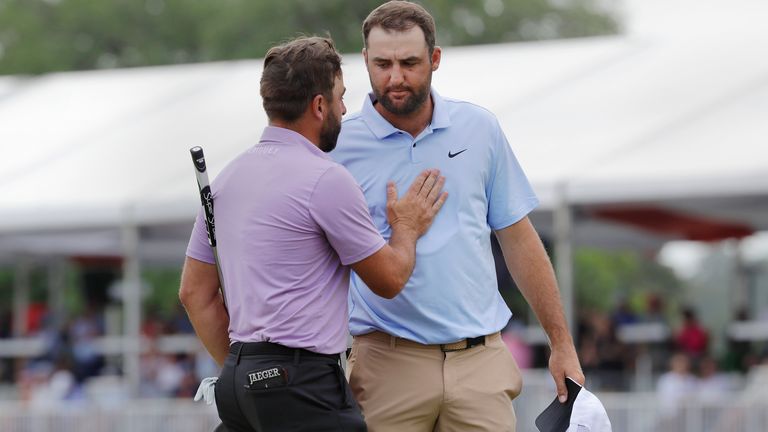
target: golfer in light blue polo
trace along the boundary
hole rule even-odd
[[[521,390],[520,370],[499,336],[512,314],[498,291],[490,235],[495,233],[504,253],[507,267],[542,324],[551,342],[550,368],[562,399],[565,395],[566,374],[583,383],[583,374],[566,324],[551,263],[527,215],[539,203],[494,114],[474,104],[442,97],[431,85],[431,76],[441,62],[441,48],[435,45],[435,22],[424,8],[412,2],[392,1],[377,7],[363,23],[364,58],[373,91],[364,99],[362,110],[345,118],[333,158],[345,166],[362,187],[374,223],[385,239],[391,234],[386,218],[386,195],[381,191],[389,179],[404,187],[425,167],[439,168],[446,178],[445,189],[451,196],[427,233],[417,245],[415,271],[398,297],[389,300],[378,297],[353,273],[350,288],[350,331],[355,337],[350,358],[350,383],[371,432],[396,430],[400,432],[493,431],[514,431],[516,421],[511,401]],[[467,84],[482,77],[481,72],[467,79]]]

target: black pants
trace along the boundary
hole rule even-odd
[[[267,342],[249,343],[236,342],[231,347],[215,389],[217,409],[220,417],[229,432],[337,432],[363,432],[367,430],[360,410],[350,390],[339,363],[339,356],[319,354],[301,349],[294,349]]]

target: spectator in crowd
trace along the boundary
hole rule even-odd
[[[67,401],[72,401],[84,398],[81,387],[75,380],[75,378],[71,371],[71,366],[68,358],[60,358],[53,364],[43,362],[41,368],[45,369],[52,368],[44,381],[38,383],[32,391],[31,400],[31,406],[41,408],[55,406]]]
[[[163,396],[168,397],[174,397],[180,389],[185,376],[188,370],[185,364],[183,355],[162,354],[158,366],[156,379]]]
[[[673,345],[672,340],[672,334],[668,319],[665,313],[663,299],[658,293],[647,293],[645,297],[645,309],[642,314],[638,315],[639,322],[647,327],[649,334],[649,339],[640,343],[637,347],[639,352],[646,356],[643,360],[650,360],[652,371],[661,371],[666,370],[669,357],[670,349]]]
[[[162,360],[162,355],[157,348],[157,341],[150,338],[147,350],[141,354],[139,372],[140,370],[139,396],[144,397],[151,398],[163,396],[158,384],[158,373],[160,368],[160,364]]]
[[[722,401],[731,389],[730,382],[727,376],[719,371],[718,362],[712,357],[707,355],[701,358],[699,362],[699,371],[696,391],[698,399],[706,403],[714,403]]]
[[[49,313],[47,305],[42,302],[32,302],[27,307],[25,328],[27,336],[33,336],[43,329],[46,317]]]
[[[698,320],[696,313],[691,307],[683,309],[683,322],[682,326],[675,337],[675,348],[680,351],[696,359],[706,354],[708,349],[709,335],[706,329],[702,326]]]
[[[766,389],[768,386],[768,356],[763,356],[760,361],[756,362],[748,371],[745,381],[746,385],[740,397],[745,400],[750,400],[761,403],[765,401]]]
[[[104,363],[104,358],[98,351],[96,345],[96,339],[104,334],[104,323],[102,313],[93,305],[89,305],[84,313],[75,319],[70,325],[68,331],[68,339],[72,345],[72,352],[74,364],[74,372],[77,382],[79,383],[92,376],[98,375]]]
[[[632,309],[627,299],[622,299],[612,314],[611,317],[612,322],[615,327],[619,327],[623,325],[629,324],[633,324],[638,322],[638,317]]]
[[[188,361],[188,357],[184,355],[174,355],[161,352],[157,349],[157,340],[150,340],[149,349],[141,355],[140,364],[141,378],[139,391],[142,397],[175,397],[182,387],[183,383],[189,386],[188,382],[184,383],[185,377],[191,372],[192,368]],[[184,393],[188,392],[187,388]]]
[[[614,324],[610,317],[603,313],[593,312],[586,315],[581,327],[582,331],[579,346],[579,354],[585,373],[589,375],[591,384],[602,389],[619,390],[625,390],[627,386],[624,372],[628,367],[631,360],[630,349],[618,340]]]
[[[12,315],[10,309],[7,305],[0,305],[0,338],[7,338],[11,337],[12,333]]]
[[[194,334],[194,329],[182,305],[178,303],[175,308],[173,314],[168,321],[168,329],[171,333],[176,334]]]
[[[759,361],[753,350],[751,341],[747,340],[740,340],[735,338],[730,332],[726,332],[725,339],[726,337],[727,348],[723,366],[725,370],[734,371],[745,373]],[[736,311],[733,318],[733,323],[749,321],[750,319],[747,309],[741,308]]]
[[[166,324],[163,320],[157,306],[149,306],[145,308],[144,314],[144,318],[141,324],[141,334],[146,337],[151,338],[156,338],[166,333]]]
[[[678,412],[685,400],[695,394],[697,387],[697,381],[695,376],[691,372],[691,363],[689,357],[684,353],[676,353],[670,358],[669,365],[669,370],[661,375],[657,384],[657,391],[661,417],[666,419],[673,418]]]
[[[46,385],[48,378],[53,371],[52,364],[48,362],[40,362],[19,360],[17,367],[17,375],[15,381],[19,399],[24,403],[32,404],[33,400],[37,399],[37,391]]]
[[[663,299],[658,294],[650,293],[646,298],[646,312],[642,317],[642,321],[648,323],[655,323],[667,325],[667,318],[664,313]]]
[[[177,354],[175,358],[177,363],[181,368],[183,374],[175,390],[174,396],[178,398],[192,398],[196,393],[200,379],[196,374],[196,358],[188,354],[184,353],[185,354]]]

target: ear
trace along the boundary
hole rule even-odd
[[[324,121],[325,112],[324,99],[323,95],[319,94],[312,99],[310,105],[310,109],[312,117],[320,121]]]
[[[364,58],[364,62],[365,64],[367,70],[368,68],[368,56],[367,49],[363,47],[362,52]]]
[[[436,71],[439,67],[440,62],[441,58],[441,49],[439,46],[435,46],[431,57],[432,64],[431,67],[432,71]]]

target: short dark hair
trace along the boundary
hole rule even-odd
[[[270,120],[277,119],[292,122],[300,118],[313,98],[320,93],[331,101],[333,98],[334,79],[341,74],[341,56],[336,49],[332,40],[328,38],[314,36],[310,37],[302,36],[269,49],[264,60],[264,66],[260,83],[260,93],[263,100],[263,106]]]
[[[433,53],[436,41],[436,31],[434,19],[422,6],[408,1],[397,0],[393,0],[381,5],[372,11],[364,21],[362,30],[365,48],[368,48],[368,38],[370,31],[374,28],[379,26],[388,31],[406,31],[416,26],[420,27],[423,32],[430,56]]]

